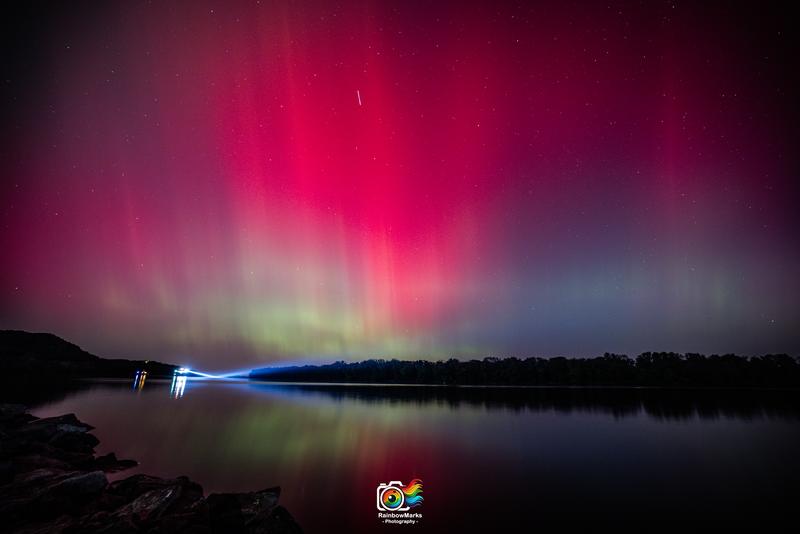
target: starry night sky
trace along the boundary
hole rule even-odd
[[[105,357],[151,357],[215,370],[275,361],[506,355],[591,355],[663,350],[751,354],[800,351],[796,50],[788,15],[775,6],[652,2],[593,3],[539,2],[200,2],[34,3],[4,16],[0,169],[0,327],[53,332]]]

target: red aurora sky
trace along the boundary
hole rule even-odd
[[[212,369],[280,360],[507,355],[595,355],[604,351],[800,352],[797,227],[796,79],[787,70],[794,60],[786,16],[763,8],[698,7],[692,2],[618,3],[244,2],[82,4],[84,12],[57,5],[46,16],[34,11],[6,40],[3,143],[0,188],[0,327],[54,332],[104,356],[153,357]]]

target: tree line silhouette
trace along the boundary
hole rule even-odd
[[[646,352],[633,359],[623,355],[607,353],[598,358],[504,358],[488,357],[481,360],[411,361],[374,359],[351,363],[340,361],[326,365],[255,369],[250,374],[250,378],[276,381],[405,384],[468,385],[602,386],[705,387],[800,387],[800,361],[785,354],[744,357],[731,354],[706,356],[692,353]]]

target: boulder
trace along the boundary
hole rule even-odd
[[[105,474],[135,466],[135,460],[119,460],[113,452],[97,458],[93,453],[98,439],[89,432],[94,428],[78,420],[74,414],[41,419],[31,416],[15,405],[0,405],[0,517],[5,518],[0,530],[31,534],[92,532],[122,534],[139,532],[160,533],[178,532],[203,534],[220,533],[297,533],[301,530],[286,510],[278,505],[280,489],[276,487],[249,493],[214,494],[204,499],[202,487],[184,476],[168,479],[138,474],[109,484]]]
[[[259,491],[247,493],[234,493],[210,494],[207,499],[212,532],[219,533],[297,533],[301,531],[289,513],[282,507],[278,505],[280,490],[279,486]]]
[[[116,456],[113,452],[105,455],[94,458],[94,467],[108,473],[117,472],[137,466],[138,462],[126,459],[118,460]]]

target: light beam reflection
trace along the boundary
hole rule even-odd
[[[133,384],[132,389],[136,391],[140,391],[143,389],[147,376],[147,370],[137,370],[135,375]]]
[[[185,375],[174,374],[170,390],[170,396],[173,398],[178,399],[183,397],[187,379]]]

